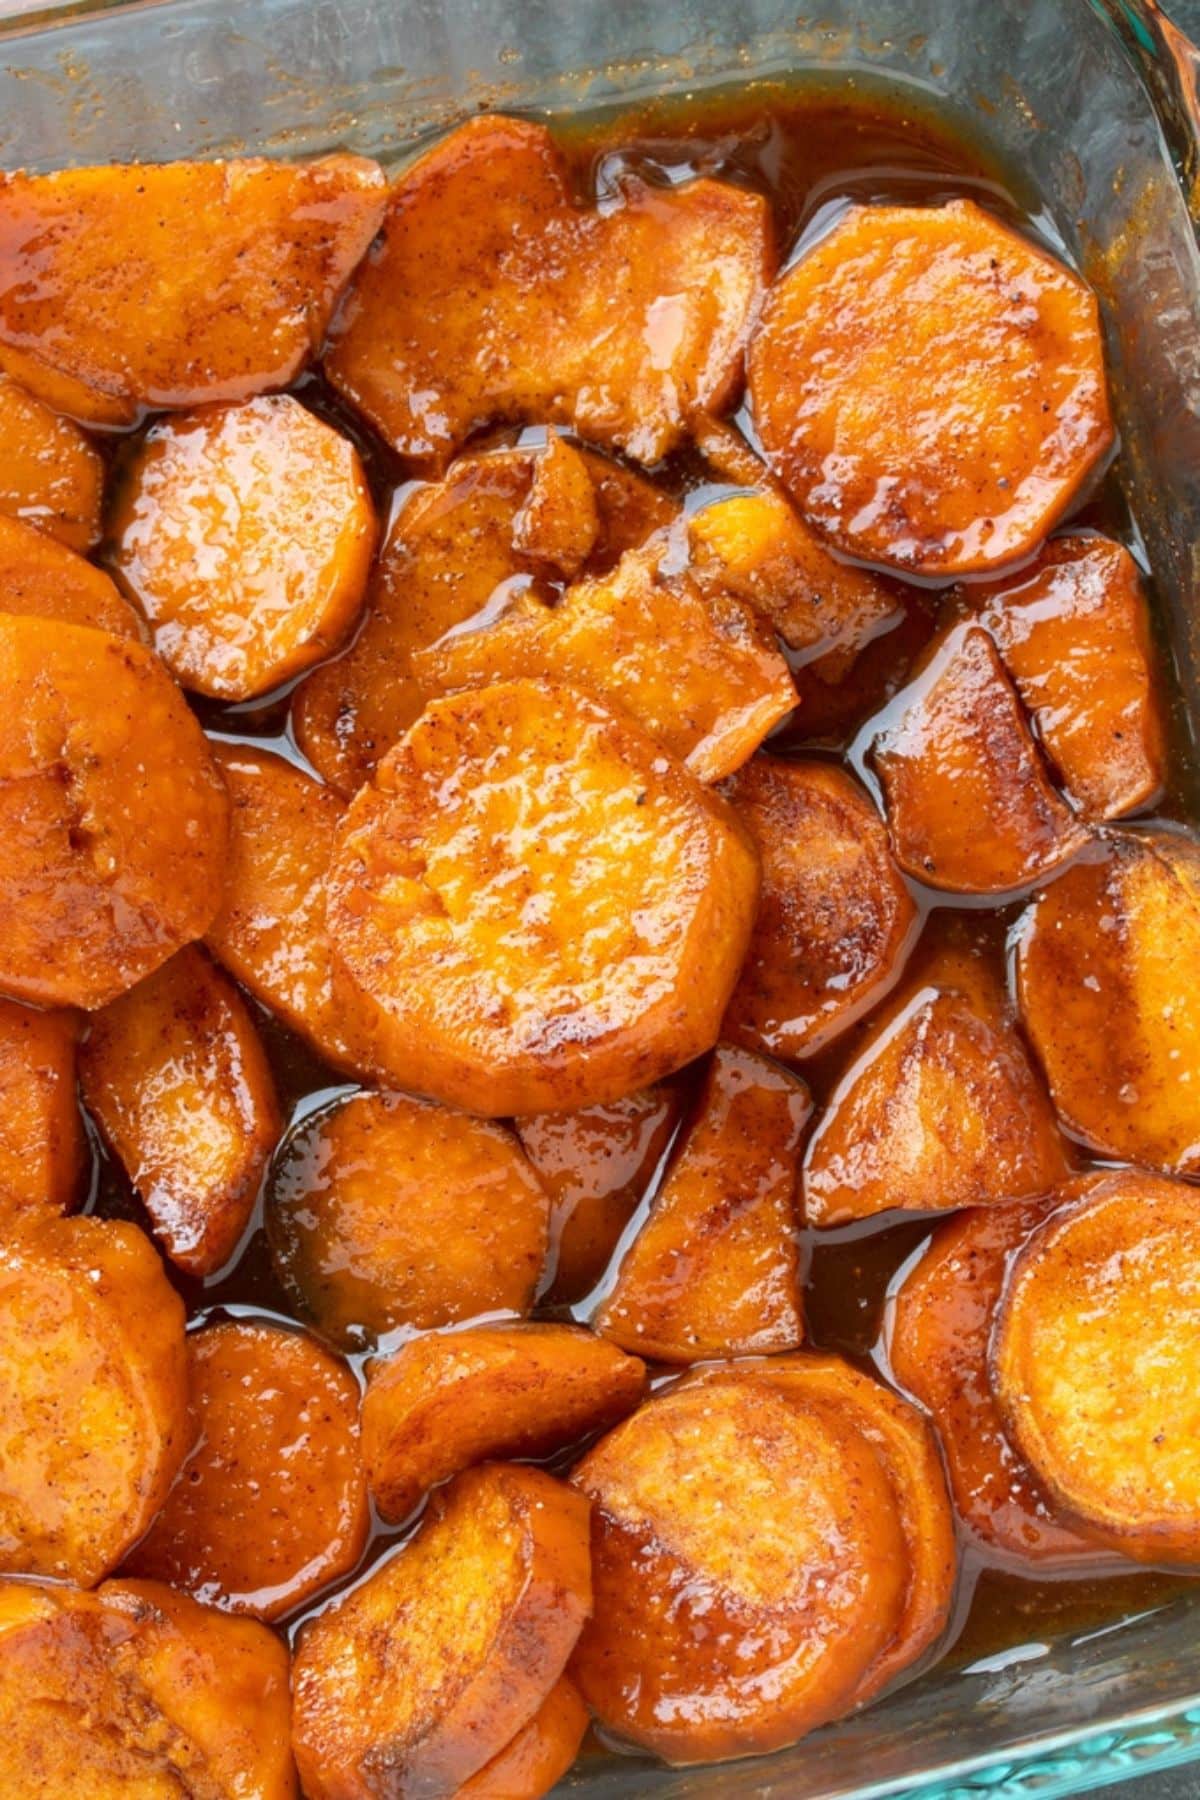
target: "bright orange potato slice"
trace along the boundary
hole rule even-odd
[[[874,739],[872,756],[881,779],[896,857],[904,869],[932,887],[966,893],[1001,894],[1032,884],[1079,850],[1088,835],[1050,783],[1015,692],[989,635],[975,624],[953,626],[916,679],[895,699],[895,717]]]
[[[1200,1173],[1200,848],[1193,837],[1172,831],[1109,834],[1030,905],[1019,927],[1017,954],[1018,993],[1023,1021],[1046,1073],[1056,1106],[1067,1128],[1100,1153],[1184,1174]]]
[[[591,1605],[587,1501],[539,1470],[493,1463],[465,1472],[434,1498],[417,1535],[341,1602],[304,1627],[294,1664],[294,1747],[307,1800],[384,1792],[449,1795],[503,1750],[541,1708],[559,1679]]]
[[[392,1358],[372,1365],[362,1408],[364,1454],[372,1493],[381,1516],[394,1522],[406,1518],[426,1491],[468,1466],[489,1458],[539,1458],[613,1424],[636,1406],[645,1389],[645,1365],[578,1327],[561,1324],[523,1324],[431,1333],[406,1343]]]
[[[220,902],[227,831],[228,802],[198,724],[157,658],[142,645],[85,627],[29,616],[0,615],[0,692],[24,697],[0,719],[0,992],[37,1004],[99,1007],[133,985],[207,928]]]
[[[67,1211],[78,1196],[85,1160],[85,1143],[75,1090],[76,1046],[79,1034],[79,1016],[69,1011],[42,1012],[0,999],[0,1227],[5,1228],[20,1218]]]
[[[104,465],[99,453],[76,424],[62,417],[0,373],[0,514],[25,523],[76,551],[87,551],[100,536]]]
[[[108,575],[63,544],[28,525],[0,514],[0,612],[35,616],[93,628],[116,635],[141,640],[145,628],[130,604],[123,598]]]
[[[433,702],[348,809],[328,878],[328,921],[339,972],[368,1015],[370,1040],[404,1086],[488,1116],[566,1110],[616,1099],[685,1065],[712,1045],[748,941],[759,886],[757,860],[728,806],[674,762],[636,725],[575,689],[518,680]]]
[[[249,1220],[267,1160],[283,1128],[270,1068],[246,1005],[231,982],[197,949],[188,947],[93,1018],[79,1058],[84,1099],[147,1210],[159,1240],[174,1263],[196,1276],[211,1275],[229,1260]]]
[[[537,1712],[505,1749],[459,1789],[455,1800],[536,1800],[548,1793],[573,1764],[589,1723],[587,1708],[573,1683],[564,1676],[557,1682]]]
[[[111,1570],[144,1532],[163,1502],[189,1445],[183,1310],[148,1239],[132,1224],[84,1218],[45,1220],[9,1240],[0,1251],[0,1571],[54,1576],[90,1585]]]
[[[275,1324],[240,1319],[208,1325],[188,1335],[187,1348],[194,1445],[162,1510],[125,1564],[125,1572],[163,1581],[223,1610],[272,1619],[289,1612],[354,1567],[366,1542],[370,1514],[358,1429],[359,1386],[347,1365],[304,1333]]]
[[[993,1342],[993,1377],[1001,1411],[1024,1456],[1069,1516],[1125,1556],[1153,1562],[1200,1563],[1200,1212],[1194,1187],[1135,1171],[1117,1171],[1080,1184],[1079,1197],[1052,1215],[1029,1237],[1010,1269]]]
[[[290,1135],[274,1166],[267,1198],[267,1227],[278,1272],[298,1312],[336,1343],[355,1348],[401,1326],[423,1331],[491,1312],[527,1313],[533,1302],[548,1247],[549,1198],[509,1129],[399,1094],[360,1093],[309,1116]]]
[[[626,176],[618,200],[602,212],[576,204],[551,133],[541,124],[486,115],[467,122],[402,173],[392,188],[381,243],[352,286],[325,369],[335,387],[359,408],[394,449],[409,457],[444,461],[474,430],[500,418],[571,423],[582,435],[652,465],[682,441],[694,413],[723,410],[739,385],[746,336],[775,261],[768,205],[762,196],[709,179],[663,189]]]
[[[803,1335],[797,1184],[799,1148],[813,1107],[805,1084],[754,1052],[721,1044],[713,1054],[697,1107],[644,1224],[622,1259],[614,1287],[595,1316],[595,1330],[624,1347],[660,1361],[691,1362],[714,1356],[795,1349]]]
[[[1029,553],[1070,503],[1113,442],[1096,297],[1072,272],[968,200],[938,207],[851,206],[830,232],[792,266],[770,293],[750,352],[749,377],[755,420],[769,461],[811,522],[839,548],[866,559],[932,575],[991,570]]]
[[[206,400],[240,400],[289,383],[322,342],[330,317],[350,274],[375,235],[385,204],[385,180],[374,162],[337,154],[301,165],[259,159],[63,169],[47,175],[6,174],[0,177],[0,364],[56,409],[102,424],[132,423],[143,409],[188,407]]]
[[[595,1606],[570,1670],[594,1715],[612,1733],[675,1764],[713,1761],[774,1750],[796,1740],[852,1705],[864,1677],[896,1635],[910,1582],[907,1547],[891,1483],[878,1456],[849,1418],[781,1392],[767,1382],[741,1375],[679,1386],[656,1397],[606,1437],[579,1464],[571,1478],[593,1502],[592,1559]]]

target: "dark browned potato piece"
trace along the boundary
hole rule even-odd
[[[431,1333],[406,1343],[391,1358],[372,1365],[362,1408],[363,1448],[372,1494],[384,1519],[405,1519],[425,1492],[471,1464],[490,1458],[539,1458],[615,1423],[639,1403],[645,1384],[645,1365],[580,1328],[561,1324],[520,1324]]]
[[[143,639],[145,627],[130,604],[123,598],[108,575],[61,542],[32,527],[0,514],[0,612],[35,616],[87,626],[121,637]]]
[[[647,1218],[622,1259],[614,1286],[594,1318],[595,1329],[618,1344],[657,1360],[687,1363],[714,1356],[795,1349],[803,1335],[797,1192],[799,1149],[813,1105],[806,1086],[779,1066],[747,1050],[721,1044],[714,1052],[692,1121],[686,1129]]]
[[[74,423],[61,417],[6,376],[0,374],[0,515],[25,523],[76,551],[87,551],[99,538],[104,470],[102,456]]]
[[[76,1047],[80,1026],[78,1015],[68,1011],[42,1012],[0,999],[0,1231],[23,1219],[67,1211],[78,1196],[85,1163],[85,1143],[75,1090]]]
[[[588,1712],[574,1684],[564,1676],[557,1682],[537,1712],[505,1749],[460,1788],[455,1800],[536,1800],[548,1793],[573,1764],[588,1725]]]
[[[545,1702],[563,1670],[591,1605],[587,1501],[538,1469],[490,1463],[465,1472],[433,1499],[416,1536],[376,1568],[348,1597],[303,1628],[297,1647],[293,1678],[295,1751],[307,1800],[340,1800],[350,1795],[449,1795],[509,1745]]]

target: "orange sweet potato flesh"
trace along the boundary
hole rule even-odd
[[[485,116],[469,121],[403,172],[392,187],[381,243],[355,279],[324,367],[335,387],[361,410],[394,450],[409,457],[442,462],[476,429],[498,419],[570,423],[584,436],[651,465],[682,441],[696,412],[723,410],[740,383],[745,339],[775,261],[769,213],[763,197],[710,179],[659,189],[631,175],[604,214],[575,202],[551,134],[539,123]]]
[[[612,1734],[677,1764],[714,1761],[781,1748],[852,1705],[864,1676],[897,1632],[909,1583],[907,1548],[891,1485],[877,1454],[851,1422],[755,1379],[740,1375],[679,1386],[656,1397],[606,1437],[579,1463],[571,1479],[593,1502],[592,1551],[595,1615],[584,1630],[570,1670],[596,1719]]]
[[[1035,900],[1020,923],[1017,941],[1017,987],[1023,1021],[1045,1072],[1058,1111],[1068,1129],[1100,1153],[1184,1174],[1200,1174],[1200,1089],[1193,1074],[1200,1066],[1200,847],[1192,836],[1171,830],[1151,833],[1109,833]]]
[[[456,1800],[536,1800],[548,1793],[573,1764],[588,1726],[588,1712],[575,1685],[565,1676],[558,1681],[531,1720],[516,1735],[509,1745],[458,1790]]]
[[[379,226],[385,200],[384,178],[374,162],[336,154],[303,165],[258,159],[65,169],[46,175],[7,174],[0,178],[0,364],[56,409],[102,424],[131,424],[143,409],[181,408],[207,401],[237,401],[289,383],[320,345],[337,300]]]
[[[130,604],[123,598],[109,576],[62,543],[27,524],[0,514],[0,612],[35,616],[90,627],[121,637],[141,639],[145,628]]]
[[[212,1275],[230,1259],[249,1221],[266,1162],[283,1128],[270,1068],[247,1007],[234,986],[198,949],[190,946],[92,1018],[80,1055],[80,1075],[85,1102],[146,1208],[160,1242],[175,1264],[196,1276]]]
[[[364,1547],[370,1518],[358,1426],[359,1388],[347,1365],[305,1333],[274,1324],[240,1319],[208,1325],[188,1335],[187,1348],[194,1445],[164,1506],[125,1565],[125,1573],[160,1580],[222,1610],[272,1619],[288,1613],[354,1567]]]
[[[329,870],[327,914],[337,973],[367,1013],[368,1041],[406,1087],[488,1116],[566,1110],[616,1099],[683,1066],[712,1045],[748,941],[758,889],[758,860],[727,805],[671,760],[637,725],[571,687],[517,680],[433,702],[348,809]]]
[[[639,1403],[645,1386],[645,1365],[577,1326],[532,1323],[427,1334],[402,1346],[390,1359],[372,1365],[362,1408],[364,1458],[375,1503],[385,1520],[402,1521],[429,1489],[472,1464],[490,1458],[539,1458],[615,1423]]]
[[[543,452],[535,458],[528,494],[514,521],[513,549],[557,575],[572,580],[578,577],[595,549],[601,533],[600,510],[588,460],[581,451],[551,429]]]
[[[1088,835],[1051,784],[1015,692],[989,635],[978,625],[967,623],[952,627],[915,680],[896,697],[894,718],[875,736],[872,757],[882,782],[895,855],[903,868],[932,887],[966,893],[1001,894],[1032,884],[1078,851]]]
[[[532,1305],[546,1256],[550,1201],[515,1137],[507,1128],[399,1094],[359,1093],[311,1115],[290,1135],[275,1164],[267,1197],[267,1227],[277,1270],[297,1312],[339,1345],[357,1348],[396,1328],[428,1330],[488,1313],[525,1313]]]
[[[11,1238],[0,1253],[0,1572],[55,1576],[90,1585],[110,1571],[147,1528],[166,1496],[189,1444],[183,1305],[170,1286],[149,1240],[131,1223],[78,1218],[46,1220]]]
[[[1097,1556],[1097,1546],[1065,1522],[1038,1479],[1023,1462],[1005,1428],[993,1393],[989,1363],[990,1340],[1008,1259],[1047,1214],[1052,1201],[968,1210],[938,1226],[921,1256],[889,1299],[887,1355],[895,1380],[927,1409],[939,1433],[957,1514],[969,1536],[992,1556],[1016,1559],[1019,1564],[1066,1565]]]
[[[23,522],[78,552],[87,551],[100,536],[104,464],[99,452],[73,422],[63,418],[4,375],[0,374],[0,515]]]
[[[425,697],[413,673],[412,655],[484,611],[492,600],[544,576],[550,540],[530,510],[548,452],[501,448],[459,458],[442,481],[418,489],[397,512],[372,580],[365,622],[346,653],[308,675],[297,691],[291,716],[299,747],[327,781],[348,799],[368,780],[381,757],[421,713]],[[590,553],[591,563],[605,568],[672,518],[675,505],[645,478],[591,453],[571,451],[587,466],[597,518],[597,534]],[[560,573],[563,553],[561,529],[554,551]]]
[[[197,723],[160,663],[144,646],[93,629],[35,617],[0,614],[0,691],[24,696],[23,705],[6,709],[0,726],[0,992],[37,1004],[99,1007],[129,987],[206,929],[220,902],[228,813],[226,796]]]
[[[888,992],[901,973],[916,932],[917,911],[890,853],[886,831],[867,795],[851,777],[827,763],[786,761],[763,755],[751,759],[723,789],[757,844],[762,864],[762,893],[751,945],[721,1029],[730,1040],[792,1061],[819,1052]]]
[[[416,1536],[344,1600],[304,1628],[294,1663],[294,1745],[307,1800],[368,1800],[374,1795],[450,1794],[499,1754],[539,1710],[558,1681],[591,1606],[587,1500],[537,1469],[487,1463],[464,1473],[434,1498]]]
[[[811,523],[839,548],[867,560],[932,575],[992,570],[1028,554],[1067,507],[1113,443],[1096,298],[1075,275],[969,200],[936,207],[855,206],[781,278],[768,297],[749,357],[749,382],[755,420],[768,460]]]
[[[1200,1563],[1200,1219],[1194,1187],[1137,1171],[1118,1171],[1081,1182],[1075,1196],[1032,1233],[1010,1267],[993,1342],[993,1379],[1002,1414],[1022,1453],[1068,1516],[1123,1555],[1151,1562]]]
[[[803,1082],[751,1051],[720,1044],[712,1057],[694,1116],[681,1141],[644,1224],[622,1259],[614,1286],[594,1318],[595,1329],[618,1344],[663,1362],[693,1362],[712,1356],[795,1349],[803,1335],[796,1162],[813,1103]]]
[[[67,1211],[78,1197],[85,1165],[85,1141],[75,1092],[76,1046],[79,1034],[79,1016],[69,1011],[44,1012],[0,999],[0,1228],[4,1229],[22,1219]]]
[[[921,963],[875,1025],[869,1038],[836,1085],[807,1152],[804,1173],[805,1216],[811,1225],[831,1227],[893,1208],[935,1211],[1029,1199],[1048,1193],[1067,1173],[1065,1153],[1045,1091],[1026,1053],[1000,978],[982,955],[949,946]]]

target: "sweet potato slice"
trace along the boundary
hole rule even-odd
[[[351,442],[288,395],[268,395],[238,405],[207,408],[158,422],[146,435],[126,472],[110,523],[115,569],[149,622],[155,648],[183,686],[218,699],[238,701],[264,694],[333,652],[348,632],[362,603],[376,538],[374,509],[358,453]]]
[[[133,608],[121,595],[108,575],[63,544],[28,525],[0,514],[0,612],[35,616],[94,628],[116,636],[142,639],[144,628]]]
[[[156,657],[142,645],[81,626],[28,616],[0,615],[0,692],[22,696],[22,705],[5,708],[0,727],[0,991],[37,1004],[99,1007],[129,987],[206,929],[219,905],[229,812],[226,797],[198,724]]]
[[[450,1794],[505,1748],[541,1707],[558,1681],[591,1606],[587,1500],[536,1469],[491,1464],[466,1471],[434,1498],[417,1535],[346,1598],[302,1630],[294,1665],[294,1743],[304,1791],[310,1800],[335,1800],[350,1794]]]
[[[1067,1173],[1065,1154],[1044,1089],[1027,1056],[1001,982],[982,956],[949,948],[920,967],[875,1025],[867,1042],[838,1082],[808,1148],[804,1171],[805,1214],[810,1225],[833,1226],[891,1209],[945,1210],[1033,1198],[1048,1193]]]
[[[582,1329],[562,1324],[521,1324],[430,1334],[408,1342],[389,1359],[372,1365],[363,1404],[363,1449],[373,1498],[384,1519],[405,1519],[426,1491],[473,1463],[490,1458],[541,1457],[615,1423],[639,1403],[645,1384],[645,1365]]]
[[[364,1547],[370,1518],[358,1426],[359,1386],[346,1364],[306,1334],[274,1324],[240,1319],[208,1325],[188,1335],[187,1346],[194,1445],[162,1510],[124,1567],[127,1574],[157,1579],[227,1611],[271,1619],[290,1612],[354,1566]]]
[[[902,867],[931,887],[967,893],[999,894],[1024,887],[1044,876],[1081,848],[1087,835],[1049,781],[1014,690],[987,632],[966,622],[951,629],[915,680],[896,697],[895,718],[874,737],[872,756],[882,782],[895,853]]]
[[[594,1715],[608,1731],[675,1764],[763,1753],[791,1743],[852,1704],[860,1683],[897,1632],[910,1580],[906,1544],[890,1481],[876,1453],[850,1420],[740,1375],[681,1385],[656,1397],[599,1443],[577,1467],[571,1479],[593,1500],[592,1551],[594,1615],[581,1637],[570,1671]]]
[[[514,1135],[506,1127],[401,1095],[361,1092],[307,1117],[288,1137],[275,1163],[267,1198],[267,1227],[278,1272],[298,1311],[338,1344],[354,1348],[398,1327],[427,1330],[487,1313],[529,1311],[548,1249],[549,1200]]]
[[[76,551],[87,551],[100,536],[104,465],[100,454],[74,422],[64,419],[5,375],[0,374],[0,514],[25,523]]]
[[[329,871],[328,918],[338,971],[367,1014],[369,1039],[404,1086],[486,1115],[565,1110],[612,1100],[676,1070],[711,1046],[745,951],[757,897],[758,861],[729,808],[664,753],[638,726],[575,689],[518,680],[433,702],[348,809]]]
[[[969,1210],[941,1224],[889,1300],[886,1347],[893,1378],[927,1409],[939,1433],[958,1517],[973,1540],[988,1551],[1026,1563],[1062,1565],[1097,1556],[1097,1546],[1069,1526],[1061,1517],[1044,1488],[1018,1454],[1004,1426],[992,1388],[989,1361],[991,1335],[1008,1259],[1051,1208],[1050,1201]]]
[[[576,1686],[565,1676],[558,1681],[531,1720],[518,1732],[510,1744],[459,1789],[455,1800],[536,1800],[548,1793],[573,1764],[589,1723],[588,1713]]]
[[[1016,560],[1035,547],[1112,445],[1097,302],[1077,276],[969,200],[936,207],[856,205],[784,275],[769,295],[750,353],[749,380],[755,419],[769,461],[813,525],[850,554],[927,574],[984,571]]]
[[[536,457],[527,496],[514,521],[513,542],[515,550],[570,581],[578,577],[594,549],[601,529],[597,499],[588,464],[582,452],[551,430],[544,451]]]
[[[76,1046],[79,1034],[79,1017],[70,1011],[42,1012],[0,999],[0,1230],[22,1218],[67,1211],[77,1197],[84,1169],[85,1151],[82,1123],[76,1099]]]
[[[187,1387],[183,1310],[147,1237],[129,1223],[78,1218],[45,1220],[9,1240],[0,1252],[0,1571],[56,1576],[89,1585],[111,1570],[143,1533],[161,1505],[187,1449]]]
[[[828,764],[782,761],[762,754],[746,764],[723,790],[758,846],[762,865],[762,894],[750,948],[721,1029],[730,1040],[794,1061],[820,1050],[887,993],[901,973],[916,931],[917,911],[890,854],[886,831],[867,795],[851,777]]]
[[[260,159],[64,169],[47,175],[6,174],[0,177],[0,364],[55,408],[101,424],[131,424],[143,409],[188,407],[207,400],[238,401],[290,382],[319,344],[349,276],[375,235],[385,204],[385,182],[377,165],[360,157],[334,155],[301,165]]]
[[[651,465],[680,443],[695,412],[722,410],[740,382],[744,341],[775,262],[769,210],[762,196],[709,179],[661,189],[630,175],[604,212],[576,204],[551,135],[541,124],[487,116],[471,120],[405,170],[392,187],[381,243],[355,279],[324,367],[336,388],[360,409],[393,448],[408,457],[444,461],[474,430],[500,418],[573,424],[582,435]]]
[[[93,1017],[79,1059],[84,1099],[142,1201],[165,1251],[178,1266],[197,1276],[211,1275],[230,1259],[249,1219],[268,1158],[283,1128],[268,1062],[248,1010],[234,985],[197,949],[189,947]]]
[[[1110,833],[1034,901],[1018,927],[1018,994],[1023,1020],[1047,1076],[1056,1107],[1068,1128],[1099,1152],[1183,1174],[1200,1173],[1200,991],[1200,846],[1190,835],[1161,831],[1150,834]]]
[[[595,1329],[616,1343],[657,1360],[687,1363],[713,1356],[794,1349],[803,1337],[797,1172],[798,1151],[813,1107],[807,1088],[796,1077],[751,1051],[721,1044],[713,1054],[697,1106],[644,1224],[623,1258],[613,1288],[594,1318]]]
[[[1200,1212],[1193,1187],[1136,1171],[1118,1171],[1082,1183],[1082,1193],[1032,1232],[1010,1268],[993,1341],[993,1379],[1002,1414],[1021,1451],[1069,1517],[1125,1556],[1155,1562],[1200,1563]]]

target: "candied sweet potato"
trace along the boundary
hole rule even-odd
[[[338,1800],[387,1794],[450,1794],[504,1750],[541,1707],[560,1677],[591,1605],[587,1502],[580,1494],[533,1468],[490,1463],[464,1472],[434,1498],[416,1536],[345,1599],[303,1628],[294,1664],[294,1745],[308,1800]]]
[[[644,1224],[622,1258],[614,1286],[594,1318],[595,1329],[618,1344],[663,1362],[693,1362],[709,1356],[795,1349],[803,1335],[797,1192],[799,1150],[813,1104],[804,1083],[750,1050],[722,1044],[714,1052],[694,1116],[683,1135]]]
[[[459,1789],[455,1800],[536,1800],[548,1793],[573,1764],[589,1723],[587,1710],[575,1685],[565,1676],[557,1682],[537,1712],[504,1749]]]
[[[77,425],[57,414],[6,376],[0,373],[0,515],[19,520],[78,552],[87,551],[100,536],[104,465],[101,456]]]
[[[138,1193],[166,1252],[177,1265],[198,1277],[214,1273],[230,1258],[248,1222],[268,1158],[283,1128],[270,1069],[249,1012],[233,984],[197,949],[190,946],[93,1017],[80,1053],[80,1075],[85,1101]]]
[[[102,424],[129,424],[146,408],[179,408],[217,400],[237,401],[289,383],[319,346],[344,285],[378,229],[385,202],[385,181],[377,165],[361,157],[334,155],[299,165],[261,159],[62,169],[46,175],[0,175],[0,364],[56,409]]]
[[[694,413],[722,410],[740,383],[745,339],[775,261],[769,210],[762,196],[711,179],[658,188],[630,174],[604,211],[576,203],[551,134],[542,124],[485,115],[469,121],[402,172],[391,189],[381,242],[352,284],[325,367],[334,386],[362,411],[395,451],[415,459],[444,460],[476,429],[500,418],[573,424],[582,435],[652,465],[682,441]]]
[[[1096,298],[1076,275],[967,199],[936,207],[855,205],[782,277],[768,296],[749,356],[749,382],[756,424],[769,461],[813,524],[844,552],[926,574],[981,572],[1015,561],[1036,546],[1110,448],[1112,439]]]
[[[208,1324],[187,1339],[193,1445],[166,1503],[124,1566],[128,1574],[160,1580],[224,1610],[272,1619],[289,1612],[353,1567],[364,1547],[370,1518],[359,1434],[359,1386],[347,1365],[305,1333],[276,1324],[241,1318]]]
[[[520,1324],[431,1333],[406,1343],[390,1359],[372,1365],[362,1408],[364,1458],[375,1503],[385,1520],[405,1519],[426,1491],[473,1463],[491,1458],[540,1457],[614,1423],[638,1404],[646,1382],[644,1364],[578,1327],[562,1324]]]
[[[546,1255],[550,1201],[509,1128],[402,1095],[367,1092],[349,1096],[304,1119],[285,1141],[272,1172],[267,1197],[267,1227],[278,1273],[298,1310],[336,1343],[354,1348],[400,1326],[423,1331],[492,1312],[526,1313],[532,1304]]]
[[[577,579],[593,551],[602,529],[595,488],[586,456],[551,429],[543,452],[535,457],[527,495],[513,522],[513,548],[537,565],[545,565],[553,573],[569,580]]]
[[[328,880],[328,921],[338,972],[365,1009],[369,1042],[405,1086],[489,1116],[567,1110],[614,1099],[676,1070],[712,1045],[748,941],[758,889],[757,858],[727,804],[700,786],[635,724],[575,689],[518,680],[433,702],[346,812]]]
[[[187,1385],[183,1310],[147,1237],[131,1224],[85,1218],[41,1221],[0,1248],[0,1571],[54,1576],[90,1585],[112,1569],[141,1536],[164,1501],[187,1448]]]
[[[143,624],[108,575],[63,544],[28,525],[0,514],[0,612],[35,616],[98,629],[118,637],[143,638]]]
[[[43,1012],[0,999],[0,1231],[20,1218],[67,1211],[77,1197],[86,1160],[83,1127],[76,1099],[76,1046],[79,1034],[79,1018],[71,1011]]]

